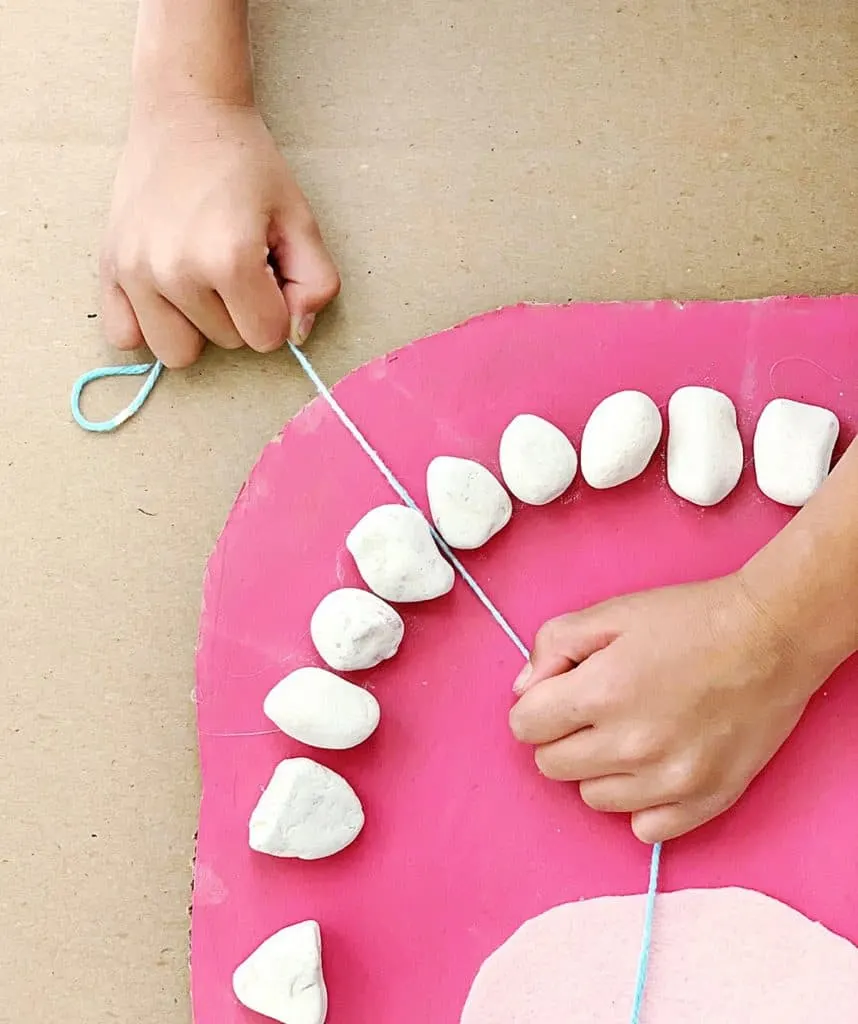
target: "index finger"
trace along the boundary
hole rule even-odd
[[[521,694],[542,680],[568,672],[591,656],[607,647],[618,635],[618,624],[612,614],[613,603],[606,602],[584,610],[564,615],[546,622],[538,631],[528,663],[513,684],[515,694]]]
[[[272,352],[284,344],[289,332],[289,314],[285,299],[267,258],[267,248],[263,245],[237,252],[226,260],[226,266],[214,275],[214,284],[238,333],[248,346],[258,352]]]
[[[589,688],[584,685],[590,667],[586,663],[569,671],[541,680],[528,689],[510,711],[510,727],[515,737],[521,742],[533,745],[541,745],[555,741],[594,724],[588,694]]]

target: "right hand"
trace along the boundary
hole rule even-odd
[[[645,843],[659,842],[688,832],[731,807],[791,734],[811,696],[835,666],[831,660],[811,656],[807,644],[795,644],[758,601],[742,572],[723,578],[624,596],[548,622],[538,633],[530,661],[513,689],[521,697],[509,716],[513,733],[521,741],[535,746],[537,766],[549,779],[578,782],[582,799],[595,810],[631,814],[634,833]]]
[[[187,367],[198,358],[207,339],[226,349],[246,345],[261,353],[279,349],[288,338],[298,345],[306,340],[316,314],[338,294],[341,280],[323,242],[313,213],[256,109],[190,96],[158,110],[135,113],[115,183],[113,202],[101,263],[103,314],[107,339],[119,349],[130,350],[146,345],[167,367]]]

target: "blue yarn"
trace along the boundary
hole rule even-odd
[[[161,373],[164,365],[159,361],[147,364],[133,364],[96,369],[83,374],[74,384],[71,395],[71,413],[77,424],[87,431],[101,433],[112,432],[137,413],[149,396]],[[86,386],[96,380],[113,377],[140,376],[148,373],[148,377],[131,403],[111,418],[103,421],[91,421],[84,416],[80,408],[81,395]]]
[[[71,408],[74,419],[85,430],[95,432],[110,432],[135,415],[146,401],[160,376],[164,364],[158,361],[151,364],[135,364],[97,369],[82,375],[74,385],[71,397]],[[85,387],[93,381],[116,376],[139,376],[147,373],[148,377],[131,403],[108,421],[94,422],[84,418],[80,408],[80,398]],[[418,505],[337,401],[301,350],[288,341],[288,347],[301,368],[340,421],[404,504],[423,515]],[[640,1024],[651,950],[654,910],[658,884],[662,843],[656,843],[652,850],[645,914],[630,1023]],[[530,658],[529,650],[508,622],[433,525],[427,519],[427,524],[437,545],[478,599],[525,659]]]
[[[321,379],[303,352],[289,342],[290,350],[321,396],[403,502],[422,515],[422,511],[405,488],[351,419]],[[630,1022],[640,1024],[652,943],[653,920],[658,883],[662,843],[656,843],[652,850],[645,915]],[[529,651],[502,614],[457,557],[432,524],[426,521],[438,546],[487,610],[525,658],[529,659]]]
[[[395,492],[406,505],[423,516],[423,512],[347,414],[318,375],[303,352],[290,342],[289,347],[302,369],[339,419]],[[428,519],[427,524],[438,546],[487,610],[525,659],[529,658],[529,651],[507,621]]]
[[[657,843],[652,847],[649,881],[646,903],[644,925],[641,943],[631,1015],[631,1024],[640,1024],[644,996],[651,953],[654,910],[658,885],[662,843]]]

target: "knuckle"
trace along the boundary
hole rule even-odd
[[[261,325],[257,333],[252,346],[255,350],[261,353],[270,353],[278,350],[284,345],[288,331],[287,325]]]
[[[341,278],[337,270],[332,266],[326,273],[321,276],[318,287],[320,296],[324,302],[330,302],[340,294],[342,285]]]
[[[700,792],[705,778],[704,768],[699,758],[692,754],[686,754],[675,759],[665,767],[666,787],[669,793],[676,798],[688,798]]]
[[[247,330],[248,336],[244,339],[254,350],[263,353],[276,351],[283,346],[289,333],[290,324],[288,311],[284,305],[282,312],[276,314],[272,311],[256,320]]]
[[[219,348],[226,351],[234,351],[240,349],[245,346],[246,342],[238,333],[232,334],[224,333],[216,338],[208,339]]]
[[[563,777],[561,767],[556,756],[550,746],[543,746],[537,748],[534,755],[535,762],[538,769],[543,776],[551,780],[557,781],[561,781]]]
[[[526,716],[522,711],[519,704],[515,704],[509,712],[509,727],[514,737],[521,742],[525,742],[527,737],[527,729]]]
[[[162,253],[154,254],[151,259],[151,270],[152,278],[165,293],[174,293],[187,281],[194,277],[194,264],[191,257],[181,251],[170,250]]]
[[[190,368],[195,363],[197,358],[196,354],[192,355],[188,354],[181,354],[173,357],[170,362],[168,368],[178,370],[182,370]]]
[[[618,753],[623,762],[629,765],[640,765],[651,761],[656,757],[659,747],[658,737],[652,729],[643,725],[629,728],[620,743]]]
[[[665,819],[654,820],[652,816],[644,814],[642,815],[633,815],[631,825],[633,833],[640,842],[649,845],[663,841],[673,832]]]
[[[232,281],[242,273],[261,252],[259,245],[246,238],[236,237],[229,240],[226,244],[211,249],[205,259],[204,270],[208,278],[217,283],[224,283]]]
[[[569,620],[569,616],[565,615],[546,621],[537,632],[535,640],[535,649],[551,649],[557,646],[564,632]]]
[[[136,245],[125,245],[118,250],[113,258],[113,265],[116,279],[120,284],[151,279],[151,267],[143,249]]]
[[[580,796],[583,802],[592,809],[597,810],[597,794],[587,780],[582,780],[578,786]]]
[[[194,364],[199,356],[198,350],[188,347],[189,348],[178,349],[163,356],[162,360],[165,366],[169,369],[181,370],[189,368]]]
[[[112,327],[107,330],[107,338],[110,344],[119,351],[131,351],[135,349],[139,346],[140,342],[136,332],[129,326],[124,326],[117,327]]]
[[[610,809],[608,802],[606,801],[604,793],[595,780],[584,780],[579,783],[579,791],[582,801],[593,810],[602,811]]]

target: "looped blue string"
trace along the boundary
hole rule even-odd
[[[72,413],[76,422],[85,430],[97,432],[110,432],[132,417],[144,404],[161,374],[164,365],[159,361],[151,364],[135,364],[93,370],[80,377],[73,387],[71,399]],[[85,387],[93,381],[115,376],[136,376],[149,373],[147,379],[134,399],[128,406],[109,420],[96,423],[85,418],[80,409],[80,398]],[[401,500],[422,516],[422,510],[331,393],[302,351],[288,341],[288,347],[299,365],[326,403]],[[636,977],[630,1024],[640,1024],[652,944],[653,920],[658,883],[662,843],[656,843],[652,849],[644,924]],[[525,659],[530,657],[528,648],[428,518],[427,524],[438,546],[464,581]]]
[[[89,432],[105,433],[113,431],[136,414],[148,398],[162,371],[164,365],[159,361],[147,364],[133,364],[95,369],[84,374],[75,382],[71,395],[71,409],[72,415],[78,425]],[[140,376],[149,374],[134,399],[121,411],[109,419],[102,421],[91,421],[83,415],[80,404],[82,393],[86,386],[95,381],[113,377]]]

